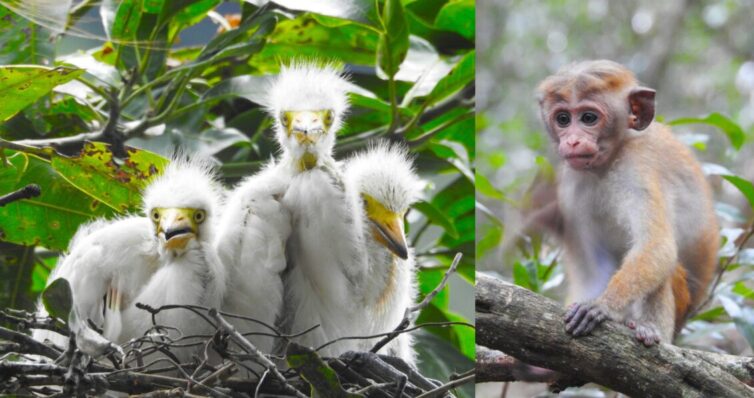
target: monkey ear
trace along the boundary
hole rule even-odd
[[[630,109],[628,128],[638,130],[644,130],[650,125],[654,117],[655,109],[655,90],[643,87],[634,88],[629,94],[628,98]]]

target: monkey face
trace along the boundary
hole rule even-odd
[[[582,102],[571,105],[567,103],[556,104],[548,114],[546,121],[551,135],[556,143],[559,155],[573,168],[579,170],[602,166],[606,159],[608,146],[601,147],[600,143],[604,140],[607,123],[607,118],[599,105],[592,102]]]

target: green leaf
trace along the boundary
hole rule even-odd
[[[409,34],[407,21],[402,4],[400,0],[385,0],[382,15],[383,32],[380,35],[377,50],[377,65],[385,75],[392,77],[398,72],[400,65],[406,57],[409,47]]]
[[[59,318],[67,322],[70,314],[73,308],[73,299],[72,290],[69,282],[64,278],[58,278],[51,283],[42,293],[42,301],[45,308],[50,316],[55,318]]]
[[[246,75],[242,76],[237,76],[229,79],[223,80],[202,95],[202,100],[215,100],[227,98],[241,97],[262,106],[266,105],[267,92],[268,85],[271,80],[269,76],[255,76]]]
[[[340,398],[349,398],[362,397],[362,395],[348,393],[342,386],[335,371],[312,349],[298,344],[294,342],[289,342],[286,351],[286,363],[293,369],[305,380],[311,385],[313,389],[318,395],[313,396]]]
[[[32,273],[32,284],[30,290],[31,293],[38,294],[44,291],[46,287],[48,278],[51,270],[55,268],[59,257],[50,257],[42,260],[42,262],[35,264]]]
[[[246,146],[250,145],[250,139],[238,130],[234,128],[211,128],[197,134],[192,132],[182,134],[181,146],[190,152],[206,157],[212,156],[232,146]]]
[[[434,224],[442,227],[448,235],[455,239],[459,238],[458,232],[453,224],[452,220],[450,219],[438,209],[428,202],[424,201],[421,201],[414,204],[413,207],[424,215]]]
[[[693,320],[714,321],[725,315],[725,311],[723,307],[719,306],[701,313],[692,318]]]
[[[435,380],[445,380],[452,374],[460,374],[474,367],[474,361],[457,350],[458,349],[448,342],[432,334],[422,331],[415,334],[416,338],[414,346],[418,356],[418,366],[421,374]],[[458,398],[470,398],[474,397],[474,387],[473,383],[469,383],[453,391]]]
[[[189,67],[195,67],[198,65],[207,65],[209,60],[215,63],[220,60],[232,57],[255,54],[260,51],[266,46],[265,41],[269,40],[270,32],[276,31],[277,19],[277,15],[269,11],[266,5],[240,22],[240,24],[237,28],[222,33],[213,38],[202,50],[194,63]]]
[[[497,200],[502,200],[506,197],[501,191],[494,187],[486,177],[482,174],[477,172],[475,175],[476,185],[476,192]]]
[[[0,121],[6,121],[18,112],[53,90],[55,86],[65,83],[81,75],[84,71],[79,69],[64,67],[58,67],[52,68],[40,66],[0,66],[0,98],[4,98],[0,103]]]
[[[679,118],[668,123],[671,125],[696,124],[707,124],[721,129],[728,137],[731,143],[736,150],[740,150],[745,140],[745,134],[742,128],[728,117],[718,113],[713,113],[703,118]]]
[[[475,77],[475,51],[471,51],[462,57],[449,73],[444,78],[440,80],[428,96],[428,100],[431,104],[436,103],[455,93],[474,81]]]
[[[419,271],[418,276],[420,296],[421,301],[424,297],[435,289],[441,282],[447,270],[446,268],[424,268]],[[446,287],[439,291],[432,301],[432,304],[438,308],[444,310],[448,308],[449,300],[448,288],[446,284]]]
[[[375,64],[375,54],[379,37],[375,31],[358,24],[350,23],[337,27],[331,27],[325,26],[319,22],[318,18],[311,14],[303,14],[294,19],[279,22],[272,33],[267,36],[267,41],[264,48],[250,60],[250,64],[261,71],[269,73],[278,73],[281,62],[286,62],[298,58],[309,58],[326,59],[354,65],[371,66]]]
[[[484,231],[481,238],[477,240],[476,245],[477,255],[481,257],[491,250],[496,247],[501,243],[503,236],[503,227],[494,223],[483,229]]]
[[[127,148],[128,157],[121,166],[114,158],[108,144],[97,142],[88,142],[77,157],[70,157],[56,156],[52,158],[51,165],[56,171],[74,186],[115,210],[121,213],[138,211],[141,205],[141,193],[153,176],[159,174],[168,163],[168,160],[159,155],[146,151],[133,148]]]
[[[167,2],[163,12],[162,20],[169,20],[173,23],[184,26],[188,26],[198,23],[205,17],[207,13],[219,4],[221,0],[171,0]]]
[[[736,187],[746,198],[753,210],[754,208],[754,184],[747,180],[737,176],[729,175],[721,176],[728,181]]]
[[[444,6],[440,10],[435,20],[435,26],[440,29],[455,32],[468,39],[473,41],[475,36],[475,0],[451,0]]]
[[[34,198],[17,201],[0,208],[0,240],[26,245],[41,245],[52,250],[65,250],[70,239],[81,224],[97,217],[113,215],[112,209],[73,186],[53,170],[50,164],[43,160],[31,155],[6,151],[10,165],[0,168],[0,192],[5,193],[11,192],[33,183],[41,186],[41,196]]]
[[[749,288],[744,281],[738,281],[733,287],[731,291],[747,300],[754,299],[754,289]]]

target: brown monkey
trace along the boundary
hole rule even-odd
[[[566,331],[574,336],[586,335],[606,319],[624,322],[635,331],[636,338],[646,345],[670,341],[704,296],[715,269],[719,238],[710,189],[693,154],[673,136],[668,127],[653,121],[655,110],[655,90],[639,86],[632,72],[618,63],[602,60],[573,64],[544,80],[538,88],[542,118],[563,162],[559,173],[558,199],[565,250],[566,275],[569,285],[568,302],[572,303],[565,316]]]

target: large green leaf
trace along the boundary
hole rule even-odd
[[[250,64],[261,71],[275,73],[279,70],[281,61],[285,62],[297,58],[314,58],[334,60],[355,65],[372,66],[375,62],[375,54],[379,38],[376,32],[359,24],[347,22],[339,27],[326,26],[320,22],[326,17],[318,17],[312,14],[303,14],[294,19],[279,22],[273,32],[267,38],[267,42],[263,50],[250,60]]]
[[[385,0],[382,13],[382,17],[383,31],[380,35],[377,50],[377,64],[381,71],[388,76],[393,76],[398,72],[400,65],[406,57],[409,47],[409,38],[408,23],[404,11],[403,6],[400,0]]]
[[[451,31],[455,32],[470,40],[474,40],[475,34],[475,0],[451,0],[444,6],[440,10],[435,20],[435,26],[440,29]]]
[[[745,197],[749,203],[753,210],[754,208],[754,184],[750,181],[740,177],[732,175],[725,175],[721,176],[728,181],[736,187]]]
[[[458,238],[459,235],[451,219],[450,219],[438,209],[434,207],[431,203],[425,201],[421,201],[414,204],[412,207],[416,209],[426,216],[432,223],[443,228],[447,234],[454,238]]]
[[[447,76],[440,80],[428,96],[429,103],[436,103],[462,89],[466,86],[474,81],[475,77],[475,51],[470,51],[460,59]]]
[[[65,83],[81,75],[84,71],[79,69],[64,67],[51,68],[42,66],[22,65],[0,66],[0,98],[4,98],[0,103],[0,121],[5,121],[18,112],[53,90],[55,86]]]
[[[56,171],[73,185],[82,191],[119,212],[137,211],[141,204],[141,192],[152,178],[161,172],[167,164],[168,160],[152,152],[131,148],[127,148],[128,157],[122,165],[114,159],[112,152],[107,144],[97,142],[95,143],[86,143],[81,153],[75,157],[56,156],[52,158],[51,165]]]
[[[719,113],[712,113],[704,118],[679,118],[668,123],[671,125],[696,124],[707,124],[721,129],[726,135],[735,149],[739,150],[742,146],[745,140],[745,134],[740,126],[726,116]]]
[[[39,245],[56,250],[64,250],[79,225],[90,220],[94,217],[113,215],[112,209],[77,189],[53,170],[50,164],[43,160],[31,155],[6,151],[10,165],[0,168],[0,192],[5,193],[11,192],[33,183],[41,186],[41,195],[35,198],[17,201],[0,208],[0,240],[27,245]]]

